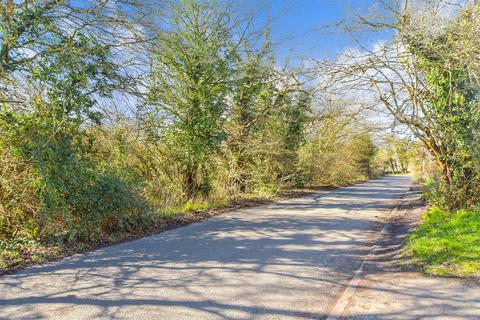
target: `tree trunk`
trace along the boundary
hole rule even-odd
[[[184,194],[187,199],[192,199],[196,197],[198,193],[197,171],[197,170],[196,166],[187,166],[184,173],[183,190]]]
[[[242,150],[241,150],[238,157],[238,165],[240,173],[239,176],[239,190],[241,193],[245,193],[247,189],[247,181],[246,166],[247,160],[246,160]]]
[[[441,162],[443,171],[443,178],[446,184],[449,186],[452,184],[453,180],[453,176],[452,169],[449,165],[449,164],[445,162]]]

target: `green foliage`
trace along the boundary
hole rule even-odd
[[[250,160],[249,166],[250,171],[242,178],[246,187],[244,191],[250,190],[264,194],[275,193],[280,186],[297,185],[302,182],[298,166],[299,162],[298,152],[305,140],[305,126],[310,119],[310,105],[308,101],[308,94],[294,94],[270,87],[270,99],[267,106],[268,112],[256,120],[255,130],[248,139],[241,141],[243,155],[247,155]]]
[[[27,263],[41,262],[45,260],[62,254],[62,248],[59,246],[47,246],[37,239],[33,239],[30,237],[18,237],[13,240],[0,240],[0,269],[5,269],[5,270]]]
[[[446,212],[437,208],[431,208],[424,216],[424,223],[411,235],[407,244],[407,250],[422,268],[425,272],[436,275],[473,276],[480,277],[480,235],[478,231],[480,228],[480,212],[476,211],[466,211],[462,210],[452,213]]]
[[[108,168],[102,168],[90,160],[93,156],[92,140],[79,126],[79,121],[65,119],[65,115],[59,119],[55,102],[51,103],[49,108],[39,101],[33,114],[25,114],[4,109],[0,115],[0,130],[5,133],[1,138],[3,161],[17,161],[26,165],[6,174],[19,175],[24,178],[13,185],[9,180],[2,184],[2,194],[10,193],[10,201],[4,202],[11,207],[5,209],[2,216],[2,237],[14,237],[19,234],[38,236],[52,240],[62,238],[69,241],[80,240],[94,240],[102,232],[133,228],[138,223],[145,206],[139,198],[117,177],[109,172]],[[27,192],[33,194],[28,198],[19,200],[17,196]],[[12,193],[16,188],[21,190],[18,195]],[[17,205],[23,202],[25,206],[23,209]],[[17,221],[12,225],[12,218]]]
[[[414,154],[415,148],[414,144],[406,138],[398,138],[394,136],[389,136],[385,138],[385,143],[380,150],[379,155],[378,161],[382,162],[383,167],[385,172],[396,173],[407,173],[409,170],[409,166],[411,166],[414,159]]]
[[[478,70],[472,69],[468,64],[476,62],[460,59],[456,56],[464,52],[457,52],[460,47],[470,45],[479,39],[477,35],[472,39],[458,37],[463,33],[479,25],[478,6],[467,6],[454,18],[452,23],[447,26],[433,37],[425,34],[417,34],[405,37],[407,46],[416,59],[416,67],[425,79],[426,86],[422,94],[422,111],[425,124],[421,129],[425,134],[420,137],[437,162],[443,174],[442,180],[438,182],[438,187],[434,198],[436,204],[447,209],[472,207],[480,201],[480,172],[478,147],[480,135],[480,119],[478,75]]]
[[[316,121],[308,133],[307,142],[299,151],[300,161],[300,169],[304,178],[304,183],[310,185],[343,185],[377,176],[381,173],[376,162],[377,149],[374,144],[368,129],[361,127],[342,105],[337,105],[325,111],[322,119]]]
[[[270,53],[268,40],[258,49],[247,42],[236,43],[234,33],[236,29],[235,21],[229,11],[215,3],[192,1],[186,1],[179,5],[173,5],[170,33],[161,35],[155,49],[157,53],[154,64],[153,87],[150,93],[150,101],[155,107],[149,118],[152,141],[156,146],[155,152],[162,150],[175,169],[163,168],[172,181],[181,182],[184,199],[214,197],[227,191],[231,195],[263,189],[277,189],[277,185],[291,182],[297,174],[297,151],[304,139],[304,128],[309,119],[309,93],[300,94],[301,86],[296,83],[292,86],[288,82],[292,80],[286,73],[276,71]]]
[[[27,103],[20,105],[4,105],[0,112],[0,146],[2,153],[1,166],[11,171],[2,170],[3,174],[0,183],[0,239],[7,241],[24,237],[52,242],[96,241],[102,232],[114,232],[120,230],[129,230],[143,222],[146,205],[134,189],[107,167],[95,162],[94,140],[85,129],[87,121],[100,125],[100,115],[94,108],[95,98],[107,94],[115,78],[115,71],[107,60],[110,53],[108,47],[97,42],[92,36],[77,31],[73,37],[63,37],[55,32],[56,25],[50,24],[49,19],[44,13],[54,9],[56,2],[38,9],[45,12],[41,14],[32,13],[50,26],[46,32],[53,32],[52,36],[41,40],[35,37],[45,37],[44,33],[37,33],[34,25],[28,24],[31,41],[48,42],[48,46],[59,46],[57,50],[48,55],[40,54],[33,59],[26,59],[22,65],[18,65],[9,58],[17,57],[13,54],[3,60],[5,71],[13,72],[6,62],[29,74],[25,81],[32,92]],[[46,27],[40,23],[39,28]]]
[[[207,201],[204,200],[202,201],[189,200],[182,205],[182,206],[175,208],[171,209],[176,213],[180,213],[197,212],[206,211],[212,209],[224,207],[228,206],[230,204],[227,200]]]
[[[217,188],[227,188],[231,194],[242,192],[249,192],[263,184],[265,180],[257,175],[261,172],[256,171],[264,155],[262,151],[261,140],[266,128],[265,124],[272,115],[275,103],[282,95],[271,80],[273,73],[273,59],[268,60],[269,50],[268,40],[263,47],[257,52],[245,45],[246,54],[237,71],[234,80],[233,102],[228,111],[228,116],[225,126],[227,136],[226,149],[221,159],[228,169],[224,174],[225,178]]]
[[[475,205],[479,202],[480,172],[477,150],[479,141],[478,136],[480,125],[480,108],[478,108],[478,98],[475,94],[479,91],[470,86],[465,71],[461,69],[444,70],[435,65],[425,64],[429,68],[427,80],[432,89],[431,94],[425,105],[429,110],[431,117],[437,124],[438,134],[441,138],[441,145],[436,146],[439,150],[436,156],[443,172],[443,179],[438,182],[438,186],[431,198],[435,204],[444,208],[467,208]]]
[[[121,15],[110,16],[108,2],[89,1],[85,2],[42,1],[14,5],[11,11],[1,10],[0,73],[0,218],[0,268],[60,255],[67,249],[79,251],[101,242],[115,241],[130,234],[161,225],[168,219],[228,205],[232,199],[271,197],[283,189],[308,184],[345,184],[375,175],[376,170],[375,155],[377,150],[368,129],[355,126],[352,115],[333,113],[325,119],[312,112],[313,91],[300,83],[302,76],[293,71],[278,69],[267,36],[249,37],[237,17],[222,2],[185,0],[171,3],[165,30],[159,30],[147,53],[151,60],[148,88],[131,92],[137,79],[129,75],[128,68],[118,64],[119,55],[110,40],[115,39],[113,29],[127,27]],[[124,95],[141,105],[133,112],[118,115],[115,103],[117,95]],[[63,25],[70,19],[87,23],[71,30]],[[27,47],[36,55],[24,55]]]
[[[156,106],[153,125],[159,127],[158,139],[172,150],[171,154],[180,166],[183,173],[183,187],[186,198],[195,196],[199,193],[208,194],[210,182],[205,167],[211,156],[217,152],[225,136],[222,124],[226,105],[226,96],[228,92],[228,83],[233,72],[232,65],[235,53],[231,27],[231,18],[228,12],[219,10],[212,4],[194,1],[184,1],[180,4],[172,4],[171,32],[162,34],[155,48],[155,72],[153,76],[153,88],[150,95],[150,102]]]

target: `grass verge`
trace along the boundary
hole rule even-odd
[[[437,208],[432,208],[423,215],[424,223],[417,228],[417,230],[410,235],[406,248],[416,264],[427,274],[442,276],[480,277],[480,211],[466,211],[462,210],[452,213],[446,212]]]

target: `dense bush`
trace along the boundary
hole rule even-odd
[[[0,188],[2,196],[2,212],[1,219],[2,237],[13,238],[20,236],[40,237],[51,240],[58,238],[69,241],[78,240],[93,240],[102,232],[109,232],[119,229],[127,229],[136,224],[145,205],[139,197],[135,194],[135,190],[107,167],[102,167],[93,161],[92,141],[87,133],[74,125],[56,126],[54,119],[38,112],[31,115],[5,110],[0,115],[0,130],[4,133],[1,138],[3,179]]]
[[[334,108],[328,108],[320,122],[316,121],[308,132],[307,143],[300,149],[300,161],[299,165],[305,183],[311,185],[345,185],[354,181],[363,180],[383,174],[380,164],[375,157],[377,149],[367,128],[361,126],[346,109],[345,105],[335,104]]]

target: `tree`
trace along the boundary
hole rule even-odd
[[[86,129],[88,124],[99,124],[101,119],[98,107],[98,100],[111,96],[114,90],[126,88],[130,82],[124,68],[114,56],[120,41],[136,39],[135,29],[127,16],[122,16],[121,6],[113,9],[106,1],[8,1],[0,1],[1,28],[0,59],[0,98],[2,105],[0,112],[0,177],[0,228],[2,236],[15,237],[23,231],[32,237],[43,236],[66,236],[69,240],[92,237],[100,232],[106,220],[125,222],[124,226],[140,217],[141,201],[120,179],[94,161],[93,138]],[[120,39],[116,37],[121,28],[126,35]],[[17,198],[27,194],[25,200]]]
[[[377,172],[374,161],[377,150],[373,142],[372,136],[374,131],[368,121],[360,120],[365,111],[361,108],[351,108],[353,102],[337,100],[321,99],[315,107],[313,114],[313,120],[306,131],[306,144],[299,150],[300,166],[306,183],[312,185],[341,185],[376,176]]]
[[[130,57],[134,46],[145,43],[147,39],[146,33],[142,30],[148,26],[145,18],[149,9],[145,3],[128,0],[119,0],[114,3],[99,0],[89,1],[71,1],[45,0],[23,1],[1,0],[0,5],[0,90],[0,102],[6,102],[10,105],[19,107],[23,103],[28,103],[31,88],[25,86],[25,80],[36,74],[43,73],[38,64],[44,64],[48,59],[67,54],[75,54],[80,55],[85,46],[79,46],[80,41],[86,42],[91,41],[99,45],[96,48],[98,54],[103,54],[101,50],[106,50],[112,53],[101,61],[97,60],[98,75],[103,74],[108,77],[110,87],[95,87],[92,83],[92,94],[96,89],[104,91],[114,88],[135,92],[132,86],[134,84],[133,71],[136,67]],[[88,57],[89,52],[84,53]]]
[[[227,116],[227,121],[225,125],[227,134],[227,152],[231,152],[231,157],[230,161],[234,162],[235,171],[233,184],[238,187],[240,192],[247,192],[248,183],[251,179],[254,172],[252,168],[255,164],[256,153],[258,140],[256,142],[261,125],[269,115],[274,104],[276,94],[275,85],[275,76],[273,73],[273,67],[271,62],[266,61],[269,54],[269,45],[267,41],[257,53],[253,48],[249,48],[249,44],[245,42],[245,56],[243,57],[240,51],[238,56],[239,66],[232,84],[234,87],[232,100],[229,104]]]
[[[407,173],[412,159],[413,143],[409,141],[406,137],[400,138],[392,135],[385,138],[385,144],[383,148],[386,153],[385,165],[390,167],[390,172],[395,173]]]
[[[269,175],[268,179],[284,179],[289,182],[296,170],[296,156],[299,146],[303,143],[304,135],[304,126],[309,119],[310,95],[296,78],[294,73],[276,68],[268,37],[258,50],[246,41],[243,52],[239,49],[239,61],[235,79],[232,99],[229,105],[226,124],[227,140],[226,148],[231,166],[235,168],[233,175],[233,184],[242,192],[246,192],[249,187],[258,185],[260,178],[265,174]],[[277,167],[275,172],[258,172],[261,162],[271,164],[276,161],[282,162],[282,169]]]
[[[184,193],[187,198],[195,197],[202,189],[208,193],[209,183],[206,165],[209,160],[218,150],[220,145],[225,139],[225,133],[223,128],[224,116],[227,104],[227,97],[232,79],[237,52],[232,33],[235,28],[235,24],[227,8],[219,9],[220,5],[209,2],[191,1],[172,4],[171,31],[160,36],[158,41],[154,46],[155,57],[153,63],[152,89],[150,91],[150,103],[156,107],[152,117],[156,120],[154,124],[160,128],[158,138],[161,143],[167,144],[172,151],[175,162],[181,166]]]
[[[410,7],[407,0],[403,6],[396,4],[386,6],[393,19],[382,21],[365,18],[361,19],[362,24],[374,29],[387,28],[395,30],[391,40],[377,45],[374,49],[347,53],[328,71],[336,83],[342,83],[342,90],[364,90],[375,96],[379,104],[391,113],[397,121],[409,128],[416,138],[420,140],[432,155],[443,172],[444,195],[450,198],[442,203],[454,207],[466,205],[476,201],[478,192],[478,153],[477,149],[480,125],[478,108],[480,39],[478,35],[480,28],[479,6],[474,3],[466,3],[451,17],[443,16],[441,1],[428,2],[423,8]],[[438,27],[432,29],[432,24]]]

